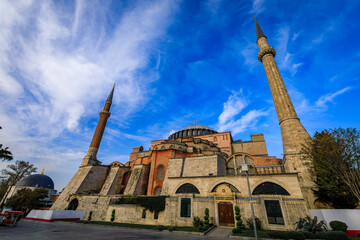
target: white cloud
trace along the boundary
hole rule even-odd
[[[240,119],[236,120],[231,120],[225,124],[220,126],[219,129],[220,132],[227,131],[231,131],[233,135],[243,132],[251,128],[255,128],[260,118],[260,117],[268,115],[268,112],[263,110],[251,110],[241,117]]]
[[[1,143],[10,147],[17,159],[31,159],[39,163],[38,167],[52,160],[49,171],[54,171],[67,166],[77,167],[78,165],[70,164],[75,158],[78,163],[85,153],[86,147],[73,146],[73,149],[48,146],[52,144],[60,146],[61,142],[54,143],[54,139],[67,138],[69,133],[77,131],[80,139],[85,133],[77,128],[81,118],[96,115],[111,89],[113,82],[117,84],[113,100],[121,110],[113,113],[113,118],[125,120],[132,113],[141,110],[148,97],[149,84],[158,78],[156,66],[153,70],[141,71],[148,66],[150,57],[154,54],[157,44],[164,35],[176,8],[176,4],[167,1],[143,2],[124,11],[120,19],[112,23],[113,31],[106,26],[106,16],[110,10],[104,3],[76,1],[74,12],[65,12],[52,1],[0,1],[0,12],[7,13],[0,15],[0,96],[3,100],[0,109],[1,125],[3,129],[0,133]]]
[[[253,0],[253,3],[252,8],[250,12],[251,13],[255,13],[255,15],[257,15],[263,11],[265,10],[264,4],[265,2],[265,0]]]
[[[238,92],[232,92],[227,101],[223,105],[223,112],[219,115],[218,119],[217,128],[219,132],[227,131],[231,131],[234,136],[238,133],[246,131],[250,128],[254,128],[257,124],[260,117],[269,114],[263,110],[252,110],[243,115],[238,119],[236,121],[236,116],[240,114],[242,110],[246,108],[249,104],[249,102],[243,95],[241,90]]]
[[[248,102],[246,98],[242,96],[242,89],[238,92],[232,92],[227,101],[223,105],[223,111],[220,115],[218,119],[220,125],[223,125],[235,116],[239,114],[244,108],[248,106]]]
[[[316,106],[322,109],[327,109],[327,103],[332,102],[330,103],[334,103],[334,98],[346,92],[351,89],[350,87],[346,87],[334,93],[329,93],[322,96],[318,99],[315,103]]]
[[[276,45],[277,58],[279,63],[278,65],[281,70],[289,71],[292,77],[297,73],[297,69],[303,64],[301,63],[296,63],[294,59],[294,54],[289,53],[288,50],[289,34],[290,30],[288,26],[279,29],[277,36],[277,47]],[[294,41],[294,36],[293,39]]]

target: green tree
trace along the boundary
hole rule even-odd
[[[311,161],[311,169],[316,178],[316,182],[318,189],[314,191],[315,195],[321,200],[330,200],[333,204],[334,207],[346,208],[353,208],[360,200],[360,132],[353,128],[342,129],[341,127],[337,129],[324,130],[321,132],[316,132],[312,140],[303,147],[302,152],[305,158]]]
[[[13,158],[12,154],[8,149],[8,147],[3,148],[3,146],[4,145],[0,144],[0,160],[5,161],[9,161],[13,160]],[[1,125],[0,128],[1,129],[2,129]]]
[[[28,162],[24,161],[17,161],[13,164],[11,164],[7,165],[6,169],[1,170],[1,174],[2,174],[6,181],[8,186],[12,186],[14,185],[20,180],[24,177],[28,176],[35,172],[38,169]]]
[[[20,190],[12,197],[11,197],[7,205],[12,207],[13,209],[19,211],[23,211],[26,215],[32,209],[39,207],[40,200],[44,198],[48,197],[48,190],[44,188],[38,188],[33,190],[25,188]]]
[[[7,165],[6,169],[1,170],[2,178],[5,179],[1,182],[0,187],[0,200],[6,195],[7,195],[9,189],[13,186],[24,177],[28,176],[35,172],[36,172],[37,168],[34,165],[24,161],[17,161],[13,164],[11,164]]]

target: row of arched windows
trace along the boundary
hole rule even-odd
[[[257,186],[254,190],[252,194],[253,195],[290,195],[284,188],[277,184],[270,182],[264,182]],[[197,187],[190,183],[186,183],[182,185],[177,189],[176,194],[200,194],[200,193]],[[217,184],[217,185],[213,188],[211,192],[216,192],[216,188],[221,185],[225,185],[229,186],[232,191],[236,193],[240,192],[236,187],[231,184],[225,182]]]

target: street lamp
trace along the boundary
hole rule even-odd
[[[243,164],[242,167],[242,171],[246,173],[248,188],[250,199],[250,204],[252,213],[253,225],[254,229],[255,239],[258,240],[256,225],[255,216],[253,206],[252,196],[251,193],[249,181],[248,172],[249,169],[247,164]]]

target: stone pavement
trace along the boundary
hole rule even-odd
[[[124,228],[108,226],[103,226],[80,224],[76,224],[64,222],[43,222],[27,220],[22,219],[19,223],[17,227],[12,228],[4,226],[0,226],[0,240],[43,240],[62,239],[60,240],[69,239],[84,239],[88,240],[97,239],[105,239],[109,240],[118,239],[140,239],[163,240],[167,239],[176,240],[184,239],[189,240],[221,240],[225,239],[228,240],[232,228],[217,228],[205,236],[174,232],[161,232],[148,230]]]

